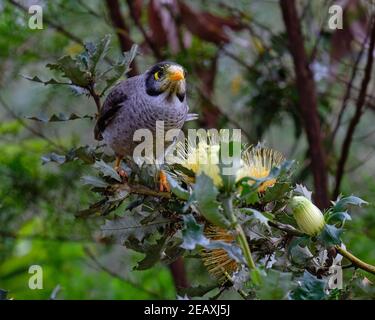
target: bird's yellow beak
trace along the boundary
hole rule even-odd
[[[171,81],[177,81],[182,80],[186,77],[184,77],[184,73],[183,69],[177,66],[171,66],[168,70],[168,79]]]

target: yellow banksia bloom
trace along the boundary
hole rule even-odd
[[[314,205],[310,200],[303,196],[294,196],[290,202],[290,206],[298,226],[301,231],[311,236],[314,236],[320,233],[324,227],[325,223],[323,215],[319,208]]]
[[[185,168],[191,171],[196,175],[204,173],[212,179],[215,186],[220,187],[223,183],[220,173],[219,162],[219,156],[220,148],[220,144],[210,139],[209,138],[209,142],[200,139],[196,146],[191,145],[193,144],[179,142],[176,147],[176,156],[179,164]],[[170,163],[170,158],[167,158],[167,162]],[[187,181],[193,183],[194,179]]]
[[[243,152],[242,159],[243,164],[237,173],[237,181],[245,177],[249,177],[258,179],[265,178],[269,175],[273,167],[279,166],[283,163],[285,159],[283,155],[279,152],[275,150],[268,148],[259,147],[250,147]],[[258,192],[264,192],[268,187],[272,187],[276,182],[276,178],[272,178],[268,180],[263,182],[258,188]],[[255,182],[249,179],[249,184],[254,184]]]
[[[205,266],[210,274],[220,282],[224,283],[227,278],[225,274],[231,275],[238,270],[239,266],[237,262],[229,256],[225,249],[202,249],[201,254],[204,266]],[[222,241],[227,243],[231,243],[235,241],[235,237],[231,233],[226,230],[216,226],[211,225],[206,227],[204,233],[207,238],[211,240],[215,240]]]

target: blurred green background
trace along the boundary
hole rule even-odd
[[[200,127],[241,128],[248,143],[261,141],[285,154],[287,158],[299,160],[299,169],[295,179],[313,189],[306,139],[297,113],[298,105],[292,65],[278,1],[182,1],[169,1],[172,11],[181,18],[174,21],[160,1],[10,1],[0,0],[0,288],[8,291],[8,296],[15,299],[49,299],[56,288],[56,299],[174,299],[177,293],[168,267],[161,265],[146,271],[133,271],[134,266],[141,256],[122,247],[101,242],[99,231],[100,219],[78,220],[74,214],[88,206],[93,196],[79,179],[90,170],[77,161],[59,166],[53,162],[42,165],[42,156],[50,152],[60,154],[69,149],[85,145],[97,146],[93,138],[93,121],[89,119],[46,123],[26,119],[31,116],[74,113],[95,116],[95,103],[84,96],[76,97],[68,86],[47,86],[26,80],[22,75],[50,78],[52,72],[43,66],[65,54],[74,55],[80,52],[84,41],[96,41],[108,33],[112,35],[111,55],[114,61],[124,48],[124,40],[117,34],[111,13],[118,9],[126,25],[127,38],[140,45],[141,53],[136,59],[137,71],[142,72],[151,64],[161,59],[175,60],[188,69],[189,103],[191,110],[200,114]],[[325,29],[329,1],[307,1],[299,1],[304,31],[308,52],[316,55],[312,66],[317,83],[319,110],[323,131],[329,135],[337,118],[352,65],[360,49],[356,35],[339,34]],[[354,194],[370,202],[369,206],[353,214],[353,221],[348,222],[343,239],[350,251],[367,262],[375,264],[375,209],[373,203],[375,191],[374,130],[375,110],[369,107],[356,131],[342,188],[342,194]],[[327,142],[326,148],[331,185],[343,137],[356,101],[350,100],[333,146]],[[44,30],[28,29],[29,14],[23,10],[36,2],[43,6]],[[200,263],[189,263],[187,275],[193,285],[212,281]],[[44,290],[29,290],[29,266],[42,265],[44,273]],[[362,16],[352,8],[354,20],[361,22]],[[153,50],[144,35],[145,31],[157,50]],[[374,93],[375,85],[373,79],[368,93]],[[349,270],[345,275],[348,282],[354,273]],[[348,45],[339,47],[337,37]],[[353,81],[356,87],[361,80],[360,76]],[[226,297],[237,298],[236,294],[229,293]],[[202,29],[201,22],[210,27]]]

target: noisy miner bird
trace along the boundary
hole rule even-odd
[[[156,127],[156,121],[164,121],[164,130],[175,129],[181,129],[183,125],[186,121],[195,120],[198,115],[189,113],[186,98],[186,89],[185,72],[184,68],[176,63],[169,61],[157,63],[144,73],[130,78],[121,82],[113,88],[106,98],[99,115],[95,128],[95,139],[102,140],[114,151],[116,156],[115,169],[120,171],[120,166],[122,159],[126,156],[132,156],[134,149],[140,142],[133,141],[133,136],[136,130],[141,129],[149,129],[155,137]],[[161,169],[159,179],[159,187],[160,191],[169,191],[169,186],[165,174]]]

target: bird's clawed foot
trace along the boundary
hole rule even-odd
[[[162,192],[170,192],[170,186],[167,180],[167,176],[165,172],[162,169],[159,174],[159,191]]]
[[[127,173],[126,172],[121,166],[122,157],[116,157],[115,165],[114,168],[115,170],[123,180],[127,179],[128,177]]]

